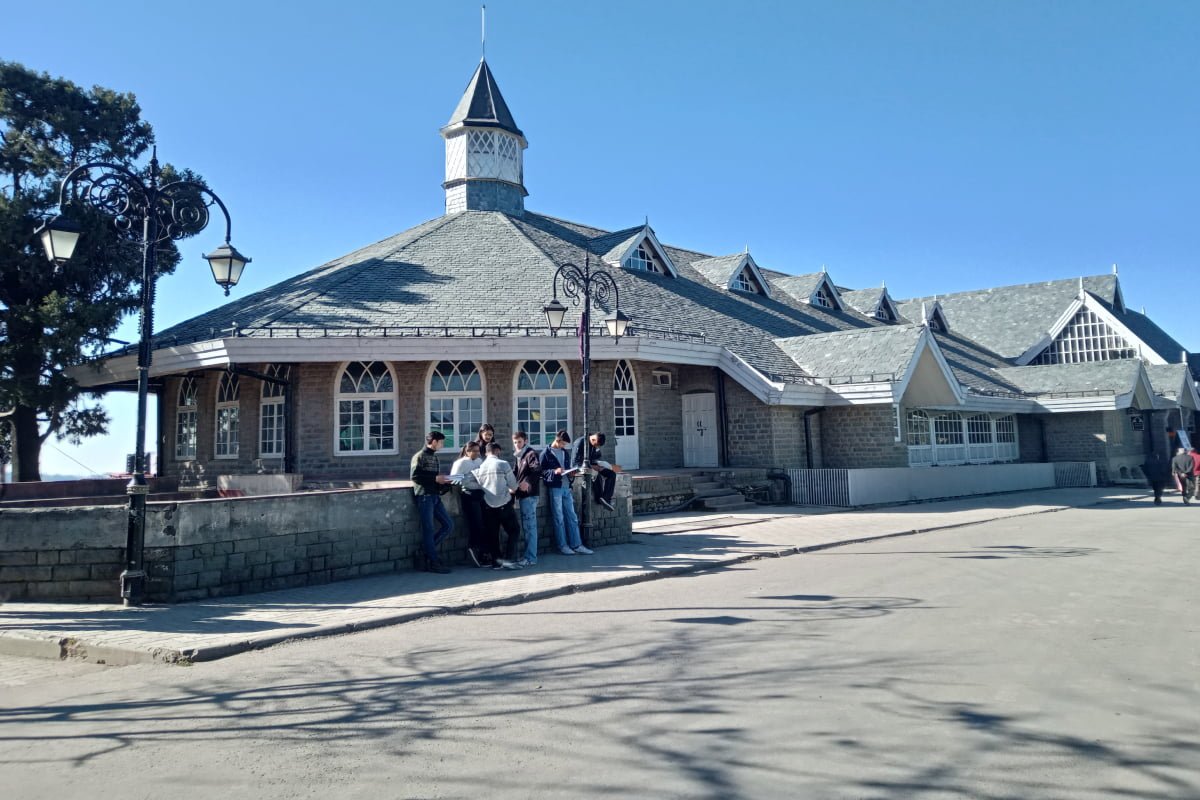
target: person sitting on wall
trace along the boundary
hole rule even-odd
[[[426,436],[426,446],[412,456],[410,468],[410,478],[413,483],[413,492],[420,520],[425,570],[441,574],[449,573],[450,569],[443,564],[439,557],[437,548],[453,529],[453,521],[442,503],[441,496],[449,490],[451,482],[447,476],[440,474],[440,464],[437,453],[444,445],[445,435],[435,429]],[[435,518],[438,525],[436,533],[434,529]]]
[[[605,433],[595,432],[585,437],[581,437],[572,444],[572,466],[583,467],[585,446],[587,451],[587,463],[597,470],[593,486],[593,496],[594,502],[615,511],[612,501],[615,490],[616,474],[610,463],[602,459],[600,449],[606,441]]]

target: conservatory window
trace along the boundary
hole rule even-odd
[[[922,410],[910,410],[906,417],[906,439],[909,457],[909,464],[913,466],[933,464],[933,457],[931,423],[929,416]]]
[[[960,414],[952,412],[943,412],[933,418],[935,463],[942,464],[950,464],[963,463],[967,460],[963,420]]]
[[[1090,309],[1081,308],[1078,312],[1051,344],[1029,363],[1033,365],[1045,365],[1088,362],[1135,358],[1137,354],[1135,349]]]
[[[996,429],[996,455],[998,461],[1016,461],[1019,456],[1016,422],[1014,415],[999,416],[995,421]]]

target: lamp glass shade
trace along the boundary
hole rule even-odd
[[[245,266],[252,260],[241,254],[227,242],[203,257],[209,262],[215,282],[227,290],[238,283]]]
[[[567,309],[556,297],[544,305],[543,310],[546,315],[549,328],[553,332],[557,332],[563,323]]]
[[[628,316],[618,309],[606,317],[604,321],[610,336],[617,338],[624,336],[627,330],[630,320]]]
[[[39,236],[48,260],[60,266],[68,262],[72,256],[81,234],[81,228],[71,220],[61,217],[56,217],[45,222],[36,232]]]

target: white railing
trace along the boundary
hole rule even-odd
[[[1054,462],[1054,468],[1055,486],[1059,488],[1080,487],[1096,487],[1097,481],[1096,462]]]
[[[850,499],[849,478],[850,469],[788,469],[787,473],[791,481],[791,502],[800,505],[815,505],[847,507],[851,505]]]

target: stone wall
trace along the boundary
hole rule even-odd
[[[892,405],[857,405],[825,408],[819,416],[822,454],[821,467],[826,468],[865,468],[908,467],[908,450],[903,442],[895,442],[894,411]]]
[[[157,601],[182,601],[287,588],[409,569],[420,548],[420,528],[410,488],[404,487],[151,504],[147,506],[146,567],[149,575],[148,598]],[[88,507],[65,509],[17,509],[0,511],[0,599],[117,600],[123,561],[126,519],[123,507]],[[625,543],[631,539],[632,498],[629,475],[619,475],[613,512],[593,504],[591,546]],[[467,537],[453,492],[447,496],[447,507],[456,521],[456,532],[442,547],[448,562],[463,563]],[[539,540],[543,552],[550,546],[553,531],[544,493],[540,503]],[[575,482],[577,503],[582,482]]]

